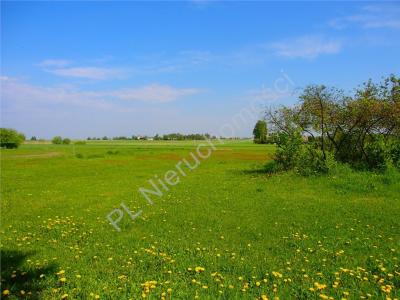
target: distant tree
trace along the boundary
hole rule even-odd
[[[103,136],[102,140],[108,140],[108,137],[107,136]]]
[[[62,141],[63,144],[70,144],[71,142],[72,141],[68,138],[64,138]]]
[[[37,140],[36,136],[32,136],[30,140],[32,141],[36,141]]]
[[[0,146],[3,147],[10,149],[14,148],[18,148],[18,147],[25,139],[25,135],[13,129],[5,128],[0,128]]]
[[[254,143],[261,144],[265,144],[267,141],[267,125],[265,121],[261,120],[258,120],[256,124],[253,131],[254,141]]]
[[[52,139],[52,143],[55,144],[62,144],[63,141],[61,136],[56,136]]]

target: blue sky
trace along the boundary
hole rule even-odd
[[[152,135],[173,132],[193,133],[198,132],[220,134],[220,129],[256,99],[262,99],[259,109],[262,116],[261,105],[292,104],[296,99],[295,91],[311,83],[320,83],[350,90],[370,78],[377,80],[391,73],[400,74],[400,4],[395,2],[211,2],[205,1],[175,2],[9,2],[1,1],[1,126],[15,128],[27,134],[45,138],[59,135],[75,138],[140,134]],[[235,128],[236,136],[250,136],[255,119],[259,116],[253,116]],[[279,86],[285,86],[284,92]]]

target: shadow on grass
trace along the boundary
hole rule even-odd
[[[10,250],[1,250],[1,291],[8,290],[10,291],[10,296],[19,298],[40,299],[40,292],[44,287],[41,281],[44,281],[40,278],[41,274],[48,276],[54,274],[57,268],[56,264],[51,264],[47,266],[34,268],[25,266],[26,270],[21,269],[28,258],[34,254],[34,252],[26,252]]]
[[[272,175],[280,172],[278,166],[275,161],[270,161],[265,164],[251,169],[237,170],[236,172],[241,175],[245,175],[253,177],[264,176],[270,176]]]

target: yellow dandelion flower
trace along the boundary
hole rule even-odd
[[[198,273],[204,272],[206,270],[202,267],[195,267],[195,271]]]
[[[68,298],[68,294],[63,294],[61,297],[61,299],[65,299]]]
[[[3,294],[2,292],[3,296],[7,296],[10,295],[10,291],[7,289],[3,290]]]

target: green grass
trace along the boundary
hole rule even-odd
[[[198,297],[202,299],[253,299],[266,295],[271,299],[317,299],[325,297],[356,299],[364,298],[380,299],[400,297],[400,280],[400,174],[392,169],[384,174],[355,172],[341,166],[328,176],[304,177],[289,173],[266,175],[262,168],[275,151],[272,146],[255,145],[246,141],[226,142],[195,170],[191,172],[161,197],[153,196],[154,205],[149,205],[138,191],[139,186],[150,188],[148,181],[156,175],[161,177],[182,158],[187,158],[199,142],[122,142],[108,141],[66,146],[25,144],[18,150],[2,150],[1,167],[1,208],[2,290],[10,290],[9,299],[22,298],[59,299],[68,294],[68,299],[94,299],[97,295],[102,299],[139,299],[143,296],[153,299],[185,299]],[[132,222],[126,213],[120,224],[122,232],[118,232],[107,222],[106,215],[123,202],[134,212],[143,208],[143,215]]]

